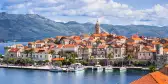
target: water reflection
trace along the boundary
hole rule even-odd
[[[126,72],[121,72],[120,75],[120,84],[125,84],[126,82]]]
[[[113,72],[99,72],[93,71],[92,73],[92,70],[87,70],[83,72],[72,73],[70,72],[68,73],[64,72],[56,73],[58,72],[40,71],[29,70],[11,69],[6,69],[0,68],[0,78],[2,79],[1,82],[3,84],[129,84],[130,82],[139,78],[143,75],[147,73],[146,71],[145,73],[142,71],[136,71],[136,73],[132,73],[132,71],[128,71],[125,73],[120,73],[119,70],[117,70]],[[10,81],[7,80],[11,79],[10,80]],[[16,79],[17,77],[17,81]],[[132,75],[133,74],[135,75]]]

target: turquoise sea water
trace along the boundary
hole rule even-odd
[[[0,84],[128,84],[132,81],[137,79],[148,73],[148,71],[134,70],[129,70],[125,73],[120,73],[118,70],[113,72],[98,72],[90,70],[86,70],[85,72],[79,72],[75,73],[71,72],[72,73],[62,72],[59,73],[55,72],[44,71],[32,70],[14,69],[0,68],[0,78],[1,82]]]

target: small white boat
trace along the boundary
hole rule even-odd
[[[94,70],[101,71],[103,71],[103,67],[100,65],[95,65],[94,68]]]
[[[60,67],[57,66],[52,68],[51,67],[50,71],[55,72],[62,72],[64,70]]]
[[[108,71],[113,72],[113,67],[110,65],[106,66],[105,67],[105,71]]]
[[[126,72],[127,70],[127,68],[125,67],[120,67],[120,72]]]
[[[73,72],[84,71],[85,68],[84,67],[81,63],[77,63],[73,64],[69,67],[67,69],[68,72]]]

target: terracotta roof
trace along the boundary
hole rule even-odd
[[[134,81],[130,84],[168,84],[168,76],[158,71],[155,72],[151,73],[150,73],[137,80]]]
[[[63,58],[54,58],[51,60],[56,61],[61,61],[65,59]]]
[[[81,40],[80,36],[74,36],[73,39],[76,40]]]
[[[64,45],[61,44],[57,45],[57,48],[62,48],[63,46]]]
[[[133,42],[127,42],[127,45],[132,45],[136,43]]]
[[[89,37],[89,35],[88,34],[84,34],[81,36],[85,37]]]
[[[120,39],[126,39],[126,37],[124,36],[118,36],[115,38]]]
[[[149,50],[152,52],[156,52],[157,51],[153,49]]]
[[[152,42],[152,44],[162,44],[159,42]]]
[[[63,48],[73,48],[77,46],[72,44],[68,44],[63,46],[65,47]]]
[[[168,52],[168,48],[166,48],[162,51],[167,52]]]
[[[15,53],[20,50],[17,48],[12,48],[8,51],[11,52],[15,52]]]
[[[44,41],[38,40],[34,43],[44,43]]]
[[[102,34],[101,35],[101,36],[106,37],[110,34],[104,33]]]
[[[99,40],[103,43],[105,43],[105,40]]]
[[[100,46],[97,47],[99,48],[106,48],[108,46],[104,45],[100,45]]]
[[[62,38],[64,36],[56,36],[56,38]]]
[[[94,40],[94,38],[93,37],[89,37],[89,40]]]
[[[28,42],[28,44],[34,44],[34,42]]]
[[[138,34],[134,34],[133,36],[132,34],[132,38],[139,38]]]
[[[100,37],[102,35],[100,34],[93,34],[94,37]]]
[[[16,47],[23,47],[23,44],[16,44]]]
[[[142,40],[142,39],[138,37],[139,38],[132,38],[133,40],[137,40],[138,41]]]

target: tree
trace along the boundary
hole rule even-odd
[[[76,62],[76,59],[74,59],[78,56],[77,55],[75,52],[71,52],[73,53],[70,53],[70,57],[69,62],[72,64]]]
[[[0,58],[5,58],[1,55],[3,54],[0,54]]]
[[[133,57],[130,55],[129,55],[125,58],[129,61],[129,65],[131,65],[131,62]]]
[[[44,61],[46,65],[47,64],[49,63],[49,60],[46,60]]]
[[[60,58],[64,56],[64,51],[62,50],[58,52],[59,58]]]
[[[96,43],[97,46],[102,43],[100,40],[97,40]]]
[[[25,59],[25,64],[29,64],[27,65],[31,64],[34,64],[34,61],[33,60],[29,58],[25,58],[24,61]]]
[[[15,59],[17,58],[9,58],[7,59],[8,63],[13,64],[15,64],[17,60]]]
[[[113,57],[113,53],[109,53],[108,56],[108,61],[110,62]]]
[[[60,44],[59,40],[57,39],[53,42],[56,44]]]
[[[58,66],[62,66],[62,62],[60,61],[55,61],[54,60],[53,65]]]
[[[54,54],[55,56],[56,52],[53,50],[52,50],[48,53],[52,55],[52,58]]]
[[[30,55],[31,53],[31,59],[32,57],[32,53],[33,55],[34,49],[32,47],[29,51]]]
[[[150,67],[149,65],[149,70],[152,72],[156,71],[156,66],[152,65]]]
[[[26,55],[27,58],[29,56],[27,55],[31,52],[29,50],[25,50],[24,52]]]

